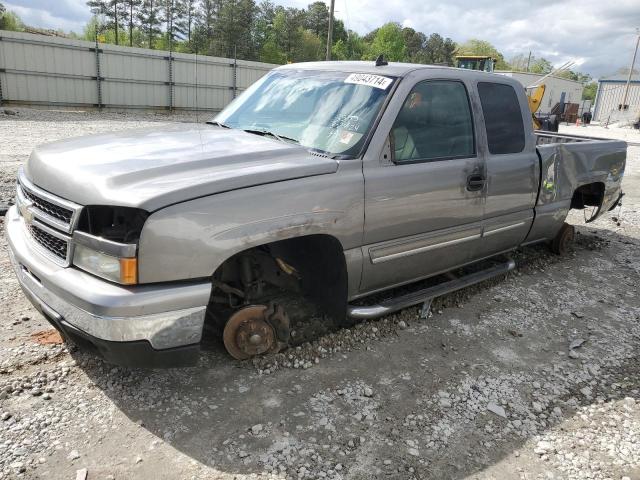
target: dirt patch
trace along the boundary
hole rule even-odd
[[[59,345],[63,343],[63,340],[59,332],[54,329],[50,329],[52,330],[39,331],[31,334],[31,339],[37,343],[41,345]]]

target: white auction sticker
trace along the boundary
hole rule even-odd
[[[339,141],[344,144],[349,144],[355,133],[346,131],[342,131],[340,134],[340,138]]]
[[[346,83],[364,85],[385,90],[387,89],[392,82],[391,78],[373,74],[359,73],[352,73],[343,81]]]

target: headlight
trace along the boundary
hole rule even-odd
[[[137,284],[137,258],[135,258],[135,245],[120,244],[79,232],[74,232],[75,246],[73,260],[74,265],[88,272],[105,279],[122,284],[128,285]]]

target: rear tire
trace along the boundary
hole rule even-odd
[[[560,255],[566,255],[570,248],[573,243],[575,235],[575,230],[573,226],[566,223],[565,222],[551,243],[550,247],[553,253]]]

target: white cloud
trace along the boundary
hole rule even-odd
[[[55,30],[60,29],[67,31],[81,32],[91,16],[89,9],[86,5],[86,1],[82,0],[9,0],[4,2],[6,8],[14,12],[26,23],[33,26]]]
[[[572,60],[581,61],[580,69],[597,77],[629,65],[634,44],[635,27],[640,26],[640,6],[637,0],[536,0],[449,0],[445,2],[438,0],[336,0],[336,16],[345,22],[346,27],[363,34],[389,21],[395,21],[428,34],[435,32],[461,43],[473,37],[490,41],[508,58],[521,53],[526,55],[530,50],[534,56],[546,58],[556,65]],[[90,16],[85,0],[5,0],[5,4],[21,16],[27,23],[43,27],[80,31]],[[305,8],[312,0],[274,0],[287,6]]]
[[[596,77],[611,73],[618,69],[629,65],[635,41],[635,28],[640,25],[640,5],[637,0],[614,0],[606,3],[601,0],[449,0],[445,2],[437,0],[394,0],[382,2],[373,0],[336,0],[337,16],[345,21],[347,28],[363,33],[387,21],[395,21],[428,34],[435,32],[461,43],[471,38],[478,38],[490,41],[508,58],[521,53],[526,55],[530,50],[534,56],[546,58],[558,66],[569,60],[575,60],[582,70]],[[307,3],[303,0],[288,0],[300,8]]]

